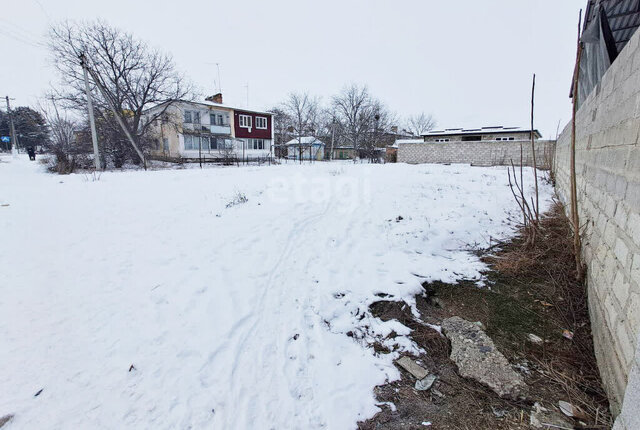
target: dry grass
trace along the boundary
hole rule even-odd
[[[608,400],[602,388],[594,352],[587,303],[587,291],[583,282],[576,280],[572,232],[562,206],[557,202],[548,213],[541,217],[534,242],[526,236],[529,229],[524,228],[512,239],[493,247],[491,253],[480,257],[492,268],[486,275],[491,288],[478,288],[474,282],[463,281],[453,285],[440,282],[424,283],[425,293],[415,299],[422,320],[432,324],[440,324],[443,319],[456,315],[471,321],[482,321],[498,349],[514,364],[528,368],[523,374],[530,389],[527,401],[511,402],[500,398],[489,389],[471,380],[460,377],[454,364],[449,358],[450,348],[448,341],[437,332],[415,318],[404,303],[382,300],[371,305],[372,314],[384,320],[395,319],[412,329],[411,338],[428,353],[420,356],[421,364],[439,377],[434,387],[444,396],[415,391],[412,378],[407,374],[399,381],[376,388],[378,400],[395,402],[397,412],[385,410],[370,420],[358,424],[361,429],[397,429],[420,428],[421,419],[428,416],[435,429],[529,429],[529,414],[533,403],[538,402],[560,414],[557,401],[564,400],[580,408],[585,413],[581,420],[591,429],[605,429],[611,427]],[[543,344],[534,344],[527,339],[531,332],[543,338]],[[572,341],[562,336],[565,329],[574,333]],[[497,409],[504,413],[500,418],[496,414]]]
[[[530,358],[536,365],[536,371],[548,382],[564,392],[565,400],[579,406],[585,413],[588,424],[609,426],[611,422],[606,394],[602,387],[593,349],[587,298],[587,289],[583,281],[578,280],[572,244],[573,234],[561,203],[556,202],[550,211],[541,218],[540,228],[535,242],[532,246],[526,238],[527,230],[523,228],[517,237],[505,244],[497,254],[484,257],[485,260],[504,282],[515,283],[519,288],[533,291],[537,301],[544,304],[546,320],[551,329],[545,337],[544,347],[539,351],[535,351]],[[567,340],[557,334],[563,329],[573,332],[573,340]]]

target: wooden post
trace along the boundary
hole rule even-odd
[[[535,182],[535,212],[536,224],[539,223],[539,194],[537,174],[537,167],[535,147],[534,140],[534,106],[535,84],[535,73],[533,77],[531,99],[531,128],[530,132],[533,167]]]
[[[582,279],[583,275],[583,268],[580,255],[581,253],[581,243],[577,196],[576,169],[575,161],[576,141],[576,116],[578,107],[577,103],[579,95],[579,87],[580,65],[582,54],[582,45],[580,40],[581,36],[582,14],[582,9],[579,18],[578,33],[577,50],[573,81],[572,113],[571,132],[570,163],[570,181],[571,219],[574,230],[574,248],[576,267],[576,275],[578,279]]]

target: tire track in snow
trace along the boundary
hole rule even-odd
[[[325,218],[333,205],[330,200],[323,211],[295,222],[289,232],[282,250],[269,274],[259,299],[255,303],[251,316],[235,329],[243,330],[233,348],[233,364],[228,381],[229,392],[228,401],[221,412],[224,428],[248,428],[256,425],[255,416],[269,417],[269,423],[260,423],[261,426],[291,424],[295,417],[295,411],[282,410],[282,400],[285,396],[293,397],[298,400],[305,397],[309,400],[314,399],[313,386],[313,376],[308,374],[308,336],[303,332],[295,342],[300,343],[298,356],[304,355],[303,360],[290,360],[287,351],[292,329],[304,327],[305,320],[298,324],[293,321],[283,321],[281,309],[283,305],[294,298],[304,301],[303,306],[307,309],[312,305],[308,289],[304,288],[294,291],[285,291],[286,282],[276,283],[278,279],[291,275],[282,267],[292,256],[298,243],[305,243],[305,233],[312,225]],[[305,414],[296,417],[304,421],[312,411],[319,428],[322,415],[316,406],[306,403]],[[299,362],[298,371],[291,372],[292,361]],[[266,319],[266,312],[275,311],[275,315],[270,315]],[[245,386],[248,381],[252,382],[252,386]],[[265,339],[273,339],[265,344]],[[299,422],[306,426],[307,422]],[[267,403],[267,397],[271,397]]]

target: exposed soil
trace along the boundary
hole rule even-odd
[[[522,235],[482,253],[481,257],[492,269],[486,273],[486,286],[480,287],[473,282],[464,281],[454,285],[437,282],[423,284],[424,294],[416,298],[422,321],[416,320],[402,303],[382,300],[371,305],[372,314],[384,320],[396,319],[412,329],[412,339],[428,353],[413,359],[439,378],[428,392],[414,390],[415,378],[401,368],[402,380],[375,388],[379,402],[392,402],[398,410],[392,411],[388,405],[372,419],[359,423],[359,429],[529,429],[531,407],[536,402],[550,410],[559,412],[558,401],[563,400],[580,407],[585,415],[580,419],[565,418],[576,428],[605,429],[612,427],[608,401],[602,388],[594,353],[584,283],[576,280],[570,228],[560,205],[556,205],[542,220],[542,228],[534,245],[527,245]],[[449,358],[450,348],[448,340],[422,322],[439,325],[443,319],[456,315],[471,321],[481,321],[496,345],[530,386],[526,400],[513,401],[500,398],[491,390],[474,381],[459,376],[455,365]],[[528,338],[531,333],[544,340],[536,344]],[[572,340],[563,336],[564,329],[574,334]],[[377,353],[388,353],[382,345],[376,345]]]

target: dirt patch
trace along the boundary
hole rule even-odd
[[[557,203],[542,220],[542,234],[533,246],[525,246],[525,239],[519,235],[480,256],[492,269],[486,273],[487,283],[480,288],[474,282],[464,281],[453,285],[440,282],[424,283],[424,294],[415,298],[422,319],[415,319],[405,304],[381,300],[371,305],[372,314],[384,320],[396,319],[413,330],[412,339],[428,353],[414,359],[439,378],[429,392],[414,390],[415,378],[402,370],[402,380],[376,388],[375,393],[380,402],[392,402],[396,410],[384,404],[383,411],[368,421],[359,423],[359,429],[528,429],[532,406],[536,402],[555,413],[559,413],[558,400],[566,401],[583,409],[584,417],[574,422],[576,428],[606,429],[612,426],[608,402],[600,380],[593,349],[585,285],[575,279],[571,231],[561,206]],[[497,348],[522,375],[529,388],[527,400],[512,401],[499,398],[493,391],[471,380],[460,377],[454,364],[449,358],[450,348],[448,340],[425,323],[437,325],[450,316],[459,316],[467,320],[481,322]]]

